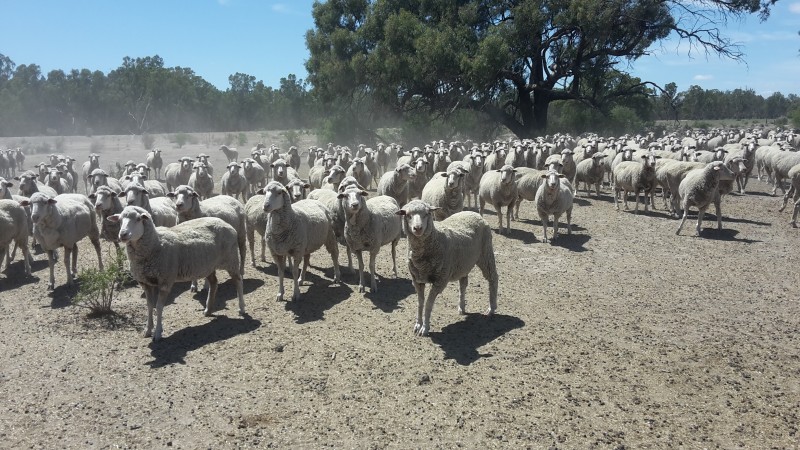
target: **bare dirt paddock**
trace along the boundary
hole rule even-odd
[[[189,294],[187,282],[176,287],[177,300],[164,310],[164,340],[155,344],[141,336],[146,310],[139,288],[129,287],[114,307],[119,314],[114,320],[87,320],[85,310],[69,303],[77,288],[66,289],[63,264],[56,268],[56,291],[46,292],[47,262],[37,254],[33,279],[25,279],[19,260],[0,279],[0,355],[0,448],[126,448],[334,447],[357,448],[486,448],[796,448],[800,441],[800,323],[798,230],[788,226],[789,214],[776,212],[780,200],[765,194],[769,186],[753,179],[750,195],[725,197],[723,231],[708,230],[698,239],[688,222],[681,237],[674,234],[679,223],[661,211],[636,214],[615,211],[608,190],[600,200],[581,195],[574,212],[574,233],[551,244],[541,243],[541,226],[529,202],[523,205],[521,222],[513,222],[510,237],[494,235],[500,278],[499,314],[490,318],[480,314],[488,304],[487,284],[476,270],[470,280],[467,316],[457,315],[458,283],[450,285],[434,307],[431,336],[423,339],[412,334],[417,301],[403,260],[399,279],[381,279],[378,294],[357,294],[357,277],[343,268],[345,286],[333,285],[329,257],[323,253],[313,255],[309,281],[298,302],[276,302],[277,276],[272,263],[247,268],[244,283],[248,317],[238,317],[234,289],[224,274],[214,318],[202,316],[204,295]],[[78,268],[97,264],[90,245],[83,244]],[[390,275],[389,250],[381,251],[378,274]],[[497,217],[488,213],[485,217],[496,228]],[[176,154],[196,151],[171,149]]]

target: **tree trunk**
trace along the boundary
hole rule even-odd
[[[549,105],[552,99],[547,93],[540,91],[536,91],[533,96],[533,99],[531,109],[532,120],[526,124],[532,135],[531,137],[541,136],[545,135],[547,131],[548,115]]]

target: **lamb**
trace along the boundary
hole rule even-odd
[[[347,169],[346,176],[351,176],[355,177],[358,183],[362,186],[368,187],[372,182],[372,173],[366,165],[366,157],[359,158],[354,158],[349,168]]]
[[[31,269],[30,262],[32,258],[30,254],[28,240],[30,232],[29,219],[24,207],[17,201],[9,199],[0,199],[0,269],[2,269],[3,261],[6,261],[6,268],[12,259],[9,250],[9,246],[13,241],[17,247],[22,249],[25,272],[26,276],[31,276]]]
[[[264,186],[266,181],[266,170],[258,163],[253,159],[247,158],[242,161],[245,178],[249,187],[248,192],[249,195],[253,195],[256,190]]]
[[[238,162],[238,150],[235,148],[230,148],[226,145],[221,145],[219,149],[224,154],[227,159],[229,164],[233,162]],[[256,150],[260,149],[257,145]],[[263,145],[262,143],[258,145]]]
[[[294,286],[292,298],[296,302],[300,297],[299,285],[304,281],[310,258],[310,254],[324,245],[331,256],[334,267],[334,283],[341,283],[338,261],[338,248],[331,223],[332,219],[330,211],[319,201],[308,199],[292,204],[287,190],[280,182],[272,181],[264,189],[265,194],[263,209],[268,215],[266,230],[267,244],[278,268],[279,284],[278,301],[282,301],[284,297],[283,281],[287,256],[291,256],[291,267]],[[297,273],[301,255],[304,260],[302,274]]]
[[[37,192],[41,192],[51,197],[58,195],[54,189],[38,181],[38,176],[34,173],[26,170],[22,175],[14,177],[15,180],[19,181],[18,192],[20,196],[30,197]]]
[[[91,153],[89,156],[89,160],[83,163],[82,168],[82,178],[84,182],[85,190],[86,194],[90,193],[89,186],[89,179],[93,171],[100,168],[99,159],[99,155],[95,153]]]
[[[188,157],[182,157],[175,163],[168,164],[164,170],[164,174],[167,188],[168,191],[172,191],[179,186],[188,184],[189,179],[193,171],[193,159]]]
[[[396,247],[401,235],[401,220],[396,214],[399,209],[399,205],[395,199],[389,196],[383,195],[366,200],[368,193],[364,190],[356,188],[349,188],[344,193],[339,193],[337,198],[342,202],[342,208],[346,215],[344,234],[348,249],[356,253],[359,267],[359,292],[365,292],[363,253],[364,249],[369,252],[369,264],[371,279],[371,292],[376,294],[377,290],[375,259],[381,247],[391,242],[392,266],[393,275],[397,278],[396,259]]]
[[[574,193],[572,185],[566,180],[566,176],[550,170],[549,172],[540,176],[543,181],[538,188],[534,201],[539,216],[542,222],[543,230],[543,242],[547,242],[547,228],[549,217],[553,215],[553,241],[558,237],[559,219],[562,213],[566,213],[567,223],[567,234],[571,234],[571,218],[573,206]]]
[[[791,186],[784,196],[783,203],[779,210],[779,213],[783,211],[788,203],[789,197],[793,197],[794,208],[791,222],[790,223],[793,227],[797,228],[797,218],[800,211],[800,164],[797,164],[788,171],[788,177],[790,180]]]
[[[397,201],[398,205],[403,205],[408,202],[409,196],[409,180],[413,180],[416,176],[416,169],[405,163],[396,167],[394,171],[390,171],[384,174],[379,181],[377,191],[377,195],[387,195],[392,197]]]
[[[623,192],[624,210],[628,209],[627,196],[628,192],[633,192],[636,198],[635,213],[638,213],[639,199],[639,190],[644,190],[645,196],[649,190],[652,193],[655,183],[655,166],[656,162],[659,157],[651,153],[640,155],[641,162],[631,161],[625,161],[616,166],[613,173],[614,183],[614,197],[616,209],[619,210],[618,194],[621,190]],[[648,207],[647,200],[645,197],[644,207],[646,212]]]
[[[459,280],[459,314],[466,314],[466,291],[468,283],[468,276],[474,266],[478,266],[489,285],[489,307],[486,314],[491,315],[495,313],[497,306],[498,277],[492,241],[492,232],[490,226],[478,213],[467,211],[459,212],[440,222],[434,222],[432,214],[434,208],[420,200],[414,200],[401,208],[397,214],[402,215],[404,232],[408,238],[409,254],[408,263],[413,285],[418,296],[418,308],[414,331],[418,336],[426,336],[430,330],[430,318],[435,299],[444,289],[450,281]],[[425,299],[425,284],[431,284],[427,299]]]
[[[213,195],[214,183],[213,179],[208,171],[206,164],[199,162],[194,165],[193,172],[190,177],[187,184],[199,195],[200,200],[208,199]]]
[[[162,170],[163,162],[161,154],[161,150],[159,148],[155,148],[146,155],[146,166],[149,170],[153,170],[156,179],[160,178],[162,174]]]
[[[88,236],[96,251],[98,259],[99,269],[103,270],[98,228],[97,226],[95,209],[88,198],[80,194],[63,194],[53,197],[39,192],[33,194],[29,200],[25,200],[20,204],[31,207],[31,217],[34,227],[34,236],[36,240],[48,254],[48,262],[50,273],[48,289],[55,289],[54,262],[54,251],[59,247],[65,247],[64,261],[67,272],[67,286],[73,286],[73,277],[77,275],[76,267],[78,252],[77,242]],[[70,254],[72,256],[70,265]]]
[[[91,174],[90,179],[90,183],[89,194],[94,193],[99,186],[108,186],[114,191],[118,193],[122,192],[122,186],[120,182],[115,178],[109,176],[104,170],[100,169],[95,169]]]
[[[246,203],[248,195],[248,184],[243,170],[241,166],[238,162],[232,161],[226,167],[226,171],[222,176],[220,181],[221,189],[221,194],[230,196],[235,198],[240,197],[242,202]]]
[[[499,222],[498,233],[503,234],[502,220],[502,207],[507,207],[506,216],[506,235],[510,230],[510,223],[513,210],[513,206],[517,199],[517,187],[515,181],[515,177],[516,169],[509,165],[505,165],[500,169],[488,171],[482,175],[479,187],[479,195],[480,201],[479,214],[483,214],[484,207],[487,202],[495,207]]]
[[[128,186],[124,192],[119,194],[119,197],[125,197],[127,205],[140,207],[146,210],[150,215],[151,219],[156,226],[167,227],[174,227],[178,222],[178,215],[176,207],[171,198],[167,197],[163,197],[151,198],[150,191],[138,184],[133,183]]]
[[[594,184],[597,197],[599,198],[600,194],[600,187],[605,174],[605,155],[602,153],[596,153],[578,163],[576,167],[575,186],[576,193],[580,186],[579,183],[583,182],[586,190],[587,196],[590,194],[590,185]]]
[[[425,186],[421,195],[421,200],[436,208],[432,213],[435,220],[440,221],[454,214],[463,210],[464,202],[463,190],[465,177],[469,173],[460,166],[458,166],[446,172],[437,172],[433,177]]]
[[[722,230],[719,185],[720,180],[734,180],[734,175],[722,161],[714,161],[703,168],[690,171],[679,185],[679,193],[681,200],[681,206],[683,210],[683,217],[675,235],[679,235],[688,215],[689,207],[698,207],[698,216],[695,234],[700,235],[703,216],[709,205],[714,202],[718,229]]]
[[[119,240],[125,244],[132,277],[144,288],[148,306],[148,318],[143,337],[152,336],[153,341],[159,341],[162,336],[162,311],[174,283],[193,280],[199,277],[205,278],[210,286],[204,312],[209,317],[213,309],[218,285],[216,270],[226,270],[235,284],[239,303],[239,315],[245,315],[242,274],[240,268],[240,255],[236,246],[237,232],[231,226],[220,219],[212,217],[201,218],[184,223],[170,229],[156,228],[148,212],[139,207],[127,206],[121,214],[109,216],[110,220],[120,222]],[[153,330],[153,312],[156,308],[156,324]]]
[[[232,226],[238,234],[238,243],[241,267],[239,273],[244,276],[244,263],[246,255],[246,231],[244,207],[238,200],[226,195],[220,195],[200,201],[198,193],[188,185],[181,185],[174,191],[169,193],[168,197],[174,199],[178,215],[177,224],[202,217],[216,217],[221,219]],[[197,290],[196,281],[192,287],[193,292]]]
[[[119,233],[119,224],[107,220],[108,216],[121,213],[123,209],[123,205],[119,198],[119,194],[116,193],[107,186],[100,186],[96,191],[87,197],[94,202],[94,207],[101,219],[100,236],[113,243],[119,249],[118,237]]]

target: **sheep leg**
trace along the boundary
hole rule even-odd
[[[547,241],[548,243],[547,235],[548,219],[548,215],[546,215],[540,214],[540,219],[542,223],[543,231],[543,237],[542,242],[546,243]]]
[[[718,230],[722,230],[722,226],[721,205],[721,198],[718,198],[714,203],[715,207],[715,211],[717,218],[717,226]]]
[[[418,336],[427,336],[430,329],[430,318],[433,306],[436,298],[446,285],[446,281],[443,286],[436,284],[432,284],[425,302],[424,309],[424,315],[422,324],[417,333]]]
[[[66,286],[73,286],[73,272],[71,269],[71,257],[73,248],[69,246],[64,246],[64,265],[66,269],[67,277],[67,281]],[[53,282],[54,284],[54,279]]]
[[[158,299],[156,305],[156,320],[155,329],[152,334],[153,338],[153,341],[158,341],[161,339],[163,330],[162,323],[163,310],[165,303],[167,297],[169,293],[171,288],[171,283],[168,287],[161,285],[158,290]]]
[[[143,337],[151,337],[153,329],[153,313],[157,300],[158,291],[158,287],[149,285],[143,285],[145,293],[147,304],[148,312],[147,321],[145,327],[143,331]]]
[[[699,236],[702,230],[702,220],[705,213],[705,211],[708,205],[704,207],[699,209],[698,214],[696,229],[696,235]]]
[[[98,236],[94,238],[90,237],[90,241],[95,249],[98,259],[98,265],[100,271],[104,270],[104,264],[103,266],[101,247],[99,238],[99,234]],[[76,253],[77,251],[77,245],[76,247]]]
[[[371,293],[377,293],[376,269],[375,270],[376,263],[376,259],[377,251],[371,251],[369,255],[370,257],[369,264],[370,268],[371,282]],[[379,246],[378,249],[379,251]]]
[[[595,189],[597,198],[601,197],[600,196],[600,191],[601,181],[597,181],[595,184]],[[588,192],[587,195],[588,197]]]
[[[328,238],[325,245],[326,249],[329,253],[331,255],[332,263],[334,267],[334,283],[341,283],[341,277],[338,258],[339,258],[339,250],[338,243],[336,239],[335,235],[331,229]]]
[[[279,285],[279,291],[276,300],[279,301],[284,301],[284,276],[286,259],[286,255],[279,255],[273,254],[273,258],[276,264],[278,269]]]
[[[364,276],[364,270],[362,251],[359,250],[355,252],[358,262],[359,278],[359,282],[358,289],[359,293],[365,293]]]
[[[417,294],[418,300],[418,308],[416,320],[414,328],[414,333],[417,335],[422,327],[424,307],[425,293],[425,284],[413,282],[413,285]]]
[[[310,261],[310,254],[306,254],[303,258],[303,268],[301,272],[300,271],[299,279],[298,281],[299,285],[303,285],[305,283],[306,273],[308,269]]]
[[[468,275],[459,279],[459,299],[458,314],[462,315],[466,314],[466,292],[468,284]]]
[[[518,197],[512,206],[514,207],[514,218],[515,220],[519,220],[519,209],[522,201],[522,197]]]
[[[683,214],[681,222],[676,232],[676,235],[679,235],[682,228],[683,227],[688,215],[688,204],[683,206]]]
[[[793,213],[792,220],[790,223],[793,227],[797,228],[797,221],[798,213],[800,213],[800,194],[796,194],[796,200],[794,204],[794,208]]]
[[[25,273],[27,276],[31,276],[31,265],[30,263],[32,259],[29,248],[28,247],[27,242],[23,240],[18,244],[22,249],[23,258],[24,262]]]
[[[789,197],[794,195],[795,193],[795,189],[794,185],[792,185],[789,190],[786,194],[784,194],[782,206],[778,209],[778,212],[783,212],[788,203]]]
[[[614,201],[616,210],[619,210],[619,190],[615,185],[614,187]]]
[[[247,235],[247,239],[249,247],[251,258],[252,267],[256,267],[255,255],[254,248],[255,232],[251,227],[247,227],[246,231]],[[262,256],[263,258],[263,251]]]
[[[266,240],[264,235],[262,235],[261,238],[261,261],[265,263],[267,262],[265,254],[266,254]]]
[[[391,245],[392,263],[392,268],[393,274],[395,278],[399,278],[398,277],[396,262],[396,248],[399,241],[399,239],[395,239],[397,240],[392,241]]]
[[[78,251],[78,247],[77,243],[73,245],[72,259],[71,262],[72,276],[73,280],[78,277],[77,268]]]
[[[498,231],[499,234],[503,234],[503,222],[501,206],[497,205],[494,205],[498,219],[499,222]]]
[[[218,287],[218,282],[215,271],[206,277],[206,279],[209,285],[208,294],[206,302],[206,306],[204,312],[204,316],[211,316],[212,311],[214,307],[215,300]]]
[[[47,250],[48,261],[49,271],[49,282],[47,286],[48,290],[53,290],[55,281],[54,276],[54,267],[55,261],[54,254],[54,250]]]
[[[299,274],[299,267],[300,261],[299,257],[291,257],[291,268],[293,283],[293,288],[292,301],[298,301],[300,297]]]
[[[558,214],[554,214],[553,227],[553,235],[552,240],[553,240],[557,239],[558,235],[559,221],[560,215]]]
[[[570,235],[571,235],[571,222],[572,208],[570,208],[566,210],[567,224],[567,234]]]
[[[512,219],[513,207],[512,209],[513,204],[511,204],[506,206],[506,235],[510,234],[510,223]]]

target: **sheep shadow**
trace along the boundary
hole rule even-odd
[[[284,297],[286,301],[285,309],[295,314],[295,323],[302,324],[315,321],[324,320],[324,315],[326,311],[350,297],[353,291],[351,287],[343,283],[336,286],[331,286],[332,282],[317,282],[313,283],[308,287],[307,291],[303,292],[304,285],[300,287],[301,292],[300,299],[296,301],[291,299],[292,291],[291,278],[288,278],[289,284],[285,285],[285,292]],[[310,278],[306,278],[308,283]]]
[[[224,316],[218,316],[201,325],[188,327],[177,331],[157,342],[150,342],[149,347],[154,360],[144,363],[152,368],[159,368],[177,363],[186,364],[185,358],[188,353],[209,344],[229,339],[238,335],[251,332],[260,327],[261,322],[248,316],[241,318],[231,318]]]
[[[570,251],[579,253],[587,251],[585,245],[591,238],[591,236],[584,234],[568,234],[560,232],[558,238],[549,240],[550,245],[563,248]]]
[[[429,333],[432,342],[441,347],[445,355],[445,359],[454,359],[459,365],[467,366],[483,357],[492,357],[490,353],[480,354],[477,350],[481,347],[513,330],[524,326],[525,322],[517,317],[496,314],[492,316],[487,316],[483,314],[472,313],[467,315],[466,319],[446,326],[439,332],[433,332]]]
[[[508,235],[503,235],[510,239],[518,240],[524,244],[531,244],[539,241],[538,240],[534,232],[512,226]],[[531,224],[531,231],[533,228],[533,221],[529,220],[526,220],[523,222]],[[520,220],[517,220],[516,223],[520,224],[524,223]]]
[[[739,231],[731,229],[725,229],[719,230],[714,227],[712,228],[704,228],[702,229],[699,237],[710,240],[734,242],[740,242],[748,244],[757,243],[762,241],[750,239],[739,238],[735,237],[739,234]]]
[[[238,312],[238,298],[235,285],[230,279],[218,285],[217,295],[215,301],[213,312],[228,309],[227,302],[231,300],[235,301],[234,310]],[[257,279],[249,279],[245,278],[243,281],[243,295],[246,296],[265,284],[263,280]],[[194,297],[204,309],[208,295],[207,289],[194,293]],[[203,281],[200,281],[202,287]]]
[[[402,278],[393,278],[379,277],[378,283],[379,291],[375,293],[369,292],[363,296],[370,300],[376,308],[386,313],[392,312],[398,309],[400,302],[416,292],[410,279]]]
[[[26,276],[24,269],[24,262],[20,260],[11,263],[5,270],[5,277],[0,278],[0,291],[9,291],[23,286],[29,284],[34,284],[40,281],[40,277],[38,277],[33,273],[47,267],[47,261],[34,261],[31,265],[31,276]]]
[[[72,301],[79,291],[81,281],[79,277],[75,277],[72,286],[67,286],[65,276],[64,274],[63,284],[57,286],[48,294],[51,298],[51,302],[50,307],[53,309],[59,309],[68,307],[72,305]],[[58,271],[56,271],[56,283],[59,283]]]

